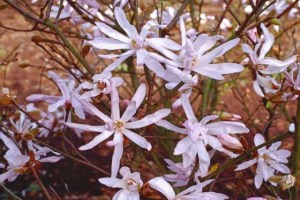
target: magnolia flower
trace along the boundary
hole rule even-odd
[[[93,126],[81,124],[71,123],[65,123],[68,127],[95,132],[100,132],[100,134],[87,144],[80,147],[79,150],[89,150],[108,138],[112,135],[114,135],[113,141],[109,141],[107,144],[115,147],[112,160],[112,177],[116,177],[119,168],[120,162],[123,152],[123,147],[124,135],[129,139],[141,147],[146,149],[150,151],[152,147],[150,143],[146,139],[139,135],[131,131],[130,129],[138,129],[152,124],[165,117],[170,114],[170,109],[162,109],[139,120],[134,121],[130,121],[135,113],[136,113],[144,98],[146,93],[146,88],[145,84],[141,84],[132,98],[127,108],[124,112],[122,116],[120,116],[119,101],[119,96],[116,88],[112,86],[111,99],[111,117],[109,117],[100,111],[94,106],[87,102],[83,102],[83,106],[91,113],[92,113],[105,122],[105,125],[99,126]]]
[[[102,178],[98,179],[100,183],[101,183],[110,187],[117,188],[123,188],[115,194],[113,198],[113,200],[139,200],[140,198],[139,192],[142,186],[143,186],[143,182],[140,177],[140,173],[137,172],[131,173],[129,168],[127,167],[122,167],[119,171],[122,176],[122,179],[116,178]]]
[[[281,143],[280,141],[275,143],[274,143],[267,149],[265,146],[258,149],[258,153],[257,157],[251,160],[242,163],[238,165],[238,167],[234,170],[236,171],[245,169],[255,164],[257,164],[255,179],[254,178],[256,188],[260,188],[262,184],[263,180],[267,182],[272,175],[273,177],[276,170],[283,173],[287,174],[290,173],[290,169],[282,163],[288,163],[287,157],[289,157],[291,153],[287,150],[276,150],[280,147]],[[256,134],[254,138],[255,147],[256,146],[258,146],[264,143],[265,143],[265,141],[264,137],[260,134]],[[270,182],[274,185],[278,185],[276,183],[272,182]]]
[[[180,52],[178,56],[169,50],[174,50],[171,45],[168,45],[164,43],[153,43],[154,39],[148,42],[152,47],[168,58],[165,58],[155,53],[150,53],[151,56],[156,59],[173,67],[177,67],[183,69],[185,73],[189,73],[193,71],[202,75],[207,76],[213,79],[220,80],[224,79],[223,74],[230,74],[240,72],[244,69],[242,65],[234,63],[222,63],[210,64],[214,59],[219,57],[235,46],[236,46],[240,39],[236,39],[226,42],[219,46],[211,50],[215,45],[217,41],[225,39],[220,35],[210,36],[203,34],[200,35],[194,40],[187,38],[185,26],[182,18],[181,17],[180,22],[181,38],[182,42]]]
[[[300,93],[300,74],[299,69],[300,71],[300,67],[299,63],[294,63],[294,64],[290,71],[289,72],[285,71],[284,73],[285,73],[286,80],[285,84],[290,87],[295,91],[299,93]],[[296,71],[297,75],[296,78],[294,77]]]
[[[164,175],[164,179],[168,181],[169,182],[174,182],[176,183],[172,186],[175,187],[179,187],[187,185],[189,181],[190,177],[191,174],[194,166],[193,165],[186,167],[184,167],[182,163],[175,163],[171,160],[167,159],[165,159],[165,161],[168,165],[167,168],[176,173],[174,174],[168,174]]]
[[[162,177],[157,177],[153,179],[152,179],[148,182],[151,188],[152,188],[158,191],[164,195],[167,199],[168,200],[197,200],[201,199],[210,200],[222,200],[227,199],[229,198],[225,195],[220,193],[212,192],[203,192],[203,187],[204,187],[212,182],[214,180],[208,180],[202,183],[200,183],[194,186],[192,186],[176,195],[173,189],[169,183],[165,181]]]
[[[76,114],[80,119],[85,119],[85,116],[83,108],[81,103],[79,102],[83,101],[85,100],[81,100],[81,101],[77,98],[74,97],[79,96],[80,87],[76,89],[75,88],[75,81],[71,80],[67,86],[67,84],[59,75],[54,72],[50,71],[49,70],[48,74],[58,86],[62,94],[62,96],[53,96],[41,94],[34,94],[27,97],[26,100],[32,102],[45,101],[49,104],[48,109],[49,112],[53,112],[57,110],[59,107],[63,106],[68,109],[68,108],[73,107]]]
[[[8,148],[8,150],[4,156],[4,157],[7,161],[8,165],[7,167],[7,171],[0,175],[0,183],[3,183],[6,179],[10,182],[14,181],[19,175],[25,172],[26,172],[26,168],[24,168],[26,164],[30,159],[30,157],[26,155],[23,155],[19,149],[11,139],[6,136],[1,132],[0,133],[0,138],[3,142]]]
[[[155,26],[150,22],[146,23],[141,29],[141,33],[138,33],[135,27],[129,23],[124,12],[120,7],[116,7],[114,11],[115,17],[120,27],[124,30],[127,35],[126,36],[118,32],[105,24],[100,22],[96,22],[97,27],[106,35],[112,38],[101,37],[97,37],[93,40],[88,42],[93,46],[99,49],[114,50],[121,50],[119,49],[129,50],[120,55],[111,54],[109,55],[100,55],[100,57],[112,59],[113,58],[119,58],[108,66],[104,71],[112,71],[117,67],[126,59],[131,56],[135,54],[137,59],[137,65],[143,65],[147,57],[148,60],[148,52],[145,48],[149,45],[149,41],[152,41],[151,44],[155,44],[160,42],[173,47],[173,49],[178,50],[179,48],[178,44],[166,38],[155,38],[147,39],[146,37],[154,32],[149,31],[150,27]],[[151,66],[146,65],[152,70]]]
[[[97,74],[93,76],[93,83],[85,82],[84,81],[81,85],[82,88],[90,90],[81,95],[81,98],[85,99],[86,98],[95,97],[102,93],[103,94],[109,94],[111,91],[113,86],[114,87],[118,87],[122,85],[123,83],[123,79],[119,77],[112,77],[112,73],[107,71],[100,74]]]
[[[199,173],[202,177],[208,174],[208,169],[210,165],[210,157],[206,147],[207,144],[214,149],[225,153],[233,156],[231,152],[224,148],[218,137],[223,134],[232,134],[245,133],[249,132],[248,128],[242,123],[238,122],[226,121],[215,122],[207,124],[209,121],[214,120],[220,118],[216,115],[212,115],[204,117],[201,121],[198,121],[194,113],[191,105],[186,95],[182,95],[182,103],[184,111],[188,119],[184,124],[184,128],[179,128],[164,120],[161,120],[156,123],[157,125],[173,131],[179,133],[186,135],[186,137],[179,141],[176,146],[174,151],[174,155],[183,155],[183,166],[186,167],[190,166],[195,160],[195,159],[198,154],[199,162]]]
[[[274,42],[274,38],[273,34],[268,31],[264,24],[260,24],[262,25],[260,26],[262,30],[264,35],[264,39],[262,40],[258,38],[257,40],[257,44],[255,46],[253,51],[250,46],[246,44],[242,44],[242,46],[243,52],[247,53],[252,63],[257,67],[259,67],[259,71],[264,74],[274,74],[282,72],[286,69],[293,63],[296,61],[296,56],[293,56],[283,61],[278,60],[274,58],[269,57],[265,57],[268,52],[271,48]],[[268,67],[264,68],[260,69],[260,68],[265,65]],[[259,48],[260,50],[258,55],[258,52]]]
[[[280,90],[281,86],[273,77],[269,76],[264,77],[260,75],[258,74],[260,73],[256,73],[256,79],[253,83],[253,86],[254,90],[259,96],[264,97],[264,93],[270,94],[274,94],[278,92]],[[262,91],[264,90],[264,92]],[[263,90],[262,89],[263,87]]]

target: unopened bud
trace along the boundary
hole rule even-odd
[[[87,56],[90,51],[90,46],[89,45],[85,45],[82,49],[81,53],[83,57]]]
[[[243,150],[244,149],[243,146],[240,141],[236,138],[227,134],[222,134],[217,136],[219,140],[222,144],[223,145],[231,149],[239,150]]]
[[[272,18],[272,20],[271,18],[269,22],[274,25],[280,25],[283,23],[277,18]]]
[[[219,112],[215,111],[214,114],[219,115],[220,119],[223,120],[237,120],[241,119],[241,116],[239,115],[234,114],[226,112]]]

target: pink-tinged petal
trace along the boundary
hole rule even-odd
[[[70,101],[71,98],[70,95],[66,82],[57,74],[55,72],[49,71],[48,70],[48,74],[53,80],[57,85],[59,88],[65,100]]]
[[[88,41],[89,44],[97,48],[98,49],[112,50],[125,49],[131,49],[131,45],[128,44],[117,40],[103,37],[97,37],[93,39],[95,40]]]
[[[131,39],[135,39],[133,38],[138,37],[138,33],[135,27],[129,23],[123,10],[122,8],[116,7],[114,12],[115,16],[116,19],[121,28],[122,28]]]
[[[198,141],[196,145],[197,145],[197,152],[199,160],[199,169],[201,176],[206,175],[207,175],[209,166],[210,166],[210,158],[208,153],[205,147],[205,143],[204,145],[203,141]]]
[[[181,139],[177,144],[174,150],[174,155],[178,155],[182,154],[188,150],[191,145],[193,145],[193,144],[190,138],[188,137],[184,137],[186,138]]]
[[[125,60],[129,57],[134,54],[134,51],[132,50],[130,50],[120,55],[120,58],[119,58],[112,63],[108,66],[105,68],[103,72],[108,72],[109,70],[109,72],[114,70]]]
[[[224,76],[223,78],[222,74],[219,73],[214,70],[211,70],[206,67],[207,68],[204,68],[200,66],[199,68],[199,66],[194,68],[193,67],[193,71],[194,71],[204,76],[206,76],[213,79],[218,80],[224,80]]]
[[[261,174],[256,174],[255,179],[254,177],[255,186],[258,190],[261,186],[263,182],[263,175]]]
[[[144,65],[145,61],[146,58],[148,53],[145,49],[141,48],[142,49],[138,49],[136,52],[137,61],[136,59],[136,61],[138,66],[140,66]]]
[[[242,163],[238,165],[236,169],[234,170],[237,171],[242,170],[248,168],[253,165],[257,163],[257,159],[256,158],[251,160],[250,160]]]
[[[155,112],[155,113],[148,115],[141,119],[133,122],[128,122],[125,126],[125,128],[131,129],[135,129],[145,127],[154,123],[170,114],[171,110],[169,109],[162,109],[160,110]]]
[[[114,86],[117,87],[121,86],[124,82],[122,78],[120,77],[113,77],[111,80]]]
[[[151,41],[152,43],[159,44],[161,47],[175,51],[177,51],[181,49],[181,45],[180,45],[173,41],[167,38],[151,38],[147,39],[147,41]]]
[[[118,91],[116,87],[112,86],[111,93],[111,116],[114,121],[120,119],[120,115],[119,100],[119,95]]]
[[[188,168],[190,166],[195,164],[197,153],[197,146],[193,144],[192,146],[190,143],[190,145],[187,151],[186,151],[182,154],[183,162],[183,166],[184,168]],[[174,154],[175,156],[175,153]]]
[[[268,67],[262,70],[260,70],[261,73],[266,74],[274,74],[282,72],[296,61],[297,57],[295,56],[293,56],[283,61],[278,60],[273,58],[264,58],[264,59],[259,61],[258,64],[267,65],[268,65]]]
[[[242,123],[238,122],[224,121],[219,121],[221,122],[217,122],[211,123],[206,125],[207,128],[209,128],[209,133],[214,135],[227,134],[231,134],[248,133],[249,131],[249,129]]]
[[[247,200],[268,200],[266,198],[260,197],[249,197],[251,198],[247,198]]]
[[[258,146],[264,143],[265,143],[265,141],[264,137],[260,134],[256,134],[254,138],[254,142],[255,146]]]
[[[266,162],[273,168],[278,171],[282,173],[288,174],[291,173],[290,169],[286,166],[283,164],[278,163],[277,161],[269,160]]]
[[[270,147],[269,146],[269,150],[274,150],[274,151],[278,149],[281,145],[281,141],[277,141],[279,142],[272,143]]]
[[[219,140],[222,144],[223,145],[232,149],[241,150],[243,150],[243,146],[240,141],[236,138],[232,136],[231,136],[228,134],[222,134],[217,136]]]
[[[121,121],[125,122],[125,123],[131,119],[136,112],[137,110],[136,103],[135,101],[131,101],[127,107],[121,118]]]
[[[83,131],[99,132],[104,132],[106,130],[105,127],[106,126],[93,126],[84,124],[70,123],[65,123],[68,127],[76,129],[85,130]]]
[[[116,178],[117,176],[120,165],[120,161],[122,157],[123,151],[123,143],[124,139],[122,135],[122,134],[117,133],[114,135],[114,139],[113,141],[117,143],[115,146],[112,158],[112,163],[111,176],[112,178]]]
[[[257,80],[256,79],[253,83],[253,88],[254,90],[257,94],[258,95],[261,97],[265,97],[264,96],[263,92],[260,86],[259,85]]]
[[[287,159],[285,159],[291,155],[291,152],[287,150],[283,149],[279,149],[281,150],[277,150],[275,154],[275,152],[271,152],[270,155],[271,157],[272,155],[272,158],[278,161],[285,163],[287,163]]]
[[[45,101],[50,104],[54,103],[61,99],[61,97],[52,96],[48,95],[40,94],[35,94],[28,96],[26,99],[27,101],[32,102]]]
[[[121,179],[117,178],[99,178],[98,180],[100,183],[105,185],[109,187],[113,187],[114,189],[114,184],[115,186],[118,182],[122,181]]]
[[[188,119],[188,121],[193,122],[197,122],[197,119],[195,115],[189,100],[189,97],[187,95],[183,94],[182,94],[181,98],[182,102],[182,104],[185,114]]]
[[[100,22],[96,22],[97,27],[102,31],[100,32],[102,32],[108,36],[117,40],[119,40],[125,43],[131,44],[129,43],[131,43],[131,39],[118,32],[105,24]]]
[[[217,115],[208,115],[210,116],[206,116],[200,121],[201,125],[205,125],[209,122],[213,120],[215,120],[219,118],[219,116]]]
[[[94,114],[95,115],[106,123],[113,121],[106,115],[100,111],[93,105],[87,101],[82,101],[83,106],[85,110],[86,110],[90,113]]]
[[[49,156],[51,157],[47,157],[39,160],[39,162],[46,163],[48,162],[53,163],[57,162],[63,158],[59,156]]]
[[[106,131],[102,133],[93,138],[89,143],[84,145],[79,148],[79,150],[83,151],[91,149],[105,140],[113,134],[115,132],[112,132]]]
[[[48,107],[48,111],[51,112],[57,111],[56,110],[60,107],[62,106],[66,103],[66,99],[62,99],[58,100],[58,101],[54,103],[49,105]]]
[[[2,183],[6,180],[10,178],[8,177],[15,176],[17,175],[15,171],[14,170],[16,169],[12,169],[2,174],[0,174],[0,183]]]
[[[180,128],[176,126],[165,120],[160,120],[155,123],[156,125],[172,131],[177,132],[175,133],[187,134],[187,130],[184,128]]]
[[[170,184],[165,180],[161,177],[157,177],[152,179],[148,182],[150,186],[150,187],[158,191],[164,195],[169,200],[173,200],[175,197],[176,196],[174,191]]]
[[[264,41],[261,47],[259,58],[260,59],[264,58],[266,54],[271,48],[274,42],[274,38],[273,34],[270,33],[263,23],[261,23],[261,29],[263,30],[264,36]]]
[[[93,86],[93,84],[86,81],[80,84],[82,88],[83,87],[85,89],[93,89],[94,84]]]
[[[129,130],[125,129],[124,128],[123,133],[124,135],[132,141],[139,146],[148,150],[149,152],[152,148],[152,147],[150,143],[143,137]]]

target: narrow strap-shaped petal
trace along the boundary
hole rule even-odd
[[[146,93],[146,86],[143,82],[138,88],[135,93],[131,100],[131,101],[135,101],[136,103],[136,107],[139,108],[143,101],[145,97]]]
[[[96,22],[97,27],[102,31],[100,32],[102,32],[108,36],[117,40],[119,40],[125,43],[126,43],[130,44],[131,40],[131,39],[125,36],[117,31],[113,29],[107,25],[101,22]]]
[[[122,181],[121,179],[117,178],[110,178],[106,177],[108,178],[99,178],[98,180],[100,183],[105,185],[109,187],[114,187],[114,185],[118,184],[116,183]]]
[[[248,161],[242,162],[244,163],[239,164],[235,170],[236,171],[242,170],[248,168],[253,165],[257,163],[257,159],[256,158]]]
[[[105,68],[103,72],[109,72],[114,70],[125,60],[129,57],[134,54],[134,50],[130,50],[120,55],[120,57],[108,66]]]
[[[210,158],[208,153],[205,147],[205,146],[204,142],[200,140],[201,141],[198,141],[196,145],[197,145],[197,152],[199,160],[199,169],[201,176],[203,176],[207,175],[209,166],[210,166]]]
[[[155,112],[155,113],[148,115],[141,119],[133,122],[128,122],[125,126],[126,128],[131,129],[135,129],[143,127],[145,127],[154,123],[170,114],[171,110],[169,109],[162,109],[160,110]]]
[[[95,40],[88,41],[89,44],[97,48],[98,49],[114,50],[123,49],[131,49],[131,46],[129,44],[125,43],[124,42],[109,38],[103,37],[97,37],[93,39]]]
[[[131,39],[138,37],[138,33],[135,27],[129,23],[124,12],[120,7],[116,7],[114,12],[115,16],[116,19],[118,23],[121,27]]]
[[[48,71],[48,74],[54,81],[58,86],[61,91],[64,98],[68,101],[70,101],[71,98],[70,95],[66,82],[62,79],[59,75],[52,71]]]
[[[90,113],[94,114],[95,115],[102,120],[107,123],[113,121],[110,118],[99,110],[93,105],[87,101],[82,101],[83,106],[85,110],[86,110]]]
[[[79,150],[83,151],[91,149],[102,142],[103,141],[109,137],[114,133],[112,132],[106,131],[98,135],[94,138],[89,143],[84,145],[79,148]]]
[[[181,139],[177,144],[174,150],[174,155],[178,155],[182,154],[187,151],[190,147],[192,144],[193,146],[193,144],[190,138],[188,137],[184,137],[186,138]]]
[[[111,116],[114,121],[120,119],[120,115],[119,100],[119,94],[117,89],[113,84],[112,86],[111,91],[110,95],[111,93]]]
[[[120,161],[123,153],[123,143],[124,139],[122,135],[123,134],[116,133],[114,136],[114,142],[118,143],[115,146],[112,158],[111,176],[112,178],[116,178],[117,176],[120,165]]]
[[[261,47],[259,58],[260,59],[264,58],[266,54],[271,48],[274,42],[274,38],[273,34],[269,32],[265,25],[262,23],[261,22],[261,26],[260,26],[263,31],[264,35],[264,41]]]
[[[131,101],[127,107],[121,118],[121,121],[125,122],[125,123],[131,119],[133,117],[137,110],[136,103],[135,101]]]
[[[132,141],[139,146],[148,150],[149,152],[152,148],[152,145],[143,137],[127,129],[124,129],[123,131],[124,135],[130,139]]]
[[[185,114],[188,119],[188,121],[193,122],[197,122],[197,119],[195,115],[189,100],[189,97],[187,95],[183,94],[182,94],[181,98],[182,102],[182,104]]]
[[[82,130],[86,131],[97,132],[104,132],[106,130],[105,127],[106,126],[95,126],[83,124],[73,123],[65,123],[68,127]]]
[[[160,120],[155,123],[156,125],[167,129],[175,132],[183,134],[187,134],[187,129],[183,128],[180,128],[176,126],[165,120]]]

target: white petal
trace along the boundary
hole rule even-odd
[[[242,170],[248,168],[256,163],[257,163],[257,159],[256,158],[251,160],[250,160],[242,163],[238,165],[236,169],[234,170],[237,171]]]
[[[169,183],[165,181],[162,177],[157,177],[152,179],[148,182],[150,186],[150,187],[158,191],[164,195],[169,200],[173,200],[175,197],[175,193],[173,189]]]
[[[106,131],[102,133],[93,138],[92,141],[91,141],[87,144],[84,145],[79,148],[79,150],[83,151],[91,149],[102,142],[103,141],[109,137],[114,133],[112,132]]]
[[[146,86],[143,82],[138,88],[135,93],[131,100],[131,101],[135,101],[136,103],[136,107],[139,108],[145,97],[146,93]]]
[[[105,185],[109,187],[114,187],[114,185],[118,182],[122,181],[121,179],[117,178],[99,178],[98,180],[100,183]]]
[[[152,148],[152,147],[150,143],[143,137],[129,130],[125,129],[123,131],[124,135],[130,139],[132,141],[139,146],[148,150],[149,152]]]
[[[64,98],[69,101],[70,99],[70,94],[66,83],[59,75],[54,72],[50,71],[48,71],[48,74],[54,81],[58,86],[60,89]]]
[[[122,34],[113,29],[105,24],[100,22],[96,22],[97,27],[102,31],[100,32],[102,32],[108,36],[117,40],[119,40],[125,43],[131,44],[130,43],[131,41],[132,40]]]
[[[84,107],[84,109],[85,109],[91,113],[95,115],[102,120],[107,123],[112,121],[109,117],[100,111],[93,105],[87,101],[83,101],[82,103]]]
[[[133,38],[138,37],[138,33],[135,27],[129,23],[124,12],[120,7],[116,7],[114,12],[115,16],[116,19],[118,23],[121,27],[127,34],[131,39],[135,39]]]
[[[192,144],[193,146],[193,144],[189,137],[184,137],[186,138],[181,139],[177,144],[174,150],[174,155],[179,155],[187,151]]]
[[[131,46],[129,44],[113,39],[102,37],[97,37],[93,39],[95,40],[88,41],[89,44],[97,48],[98,49],[114,50],[123,49],[131,49]]]
[[[187,95],[183,94],[181,97],[182,103],[183,108],[186,116],[190,122],[197,122],[197,119],[193,111],[192,107],[190,103],[189,98]]]
[[[170,114],[171,110],[169,109],[162,109],[160,110],[155,112],[155,113],[148,115],[141,119],[133,122],[128,122],[125,126],[126,128],[131,129],[135,129],[143,127],[145,127],[154,123]]]
[[[112,86],[111,93],[111,116],[113,120],[118,120],[120,119],[120,115],[119,100],[119,95],[118,91],[116,87]]]
[[[125,122],[125,123],[131,119],[136,112],[137,110],[136,103],[135,101],[131,101],[127,107],[121,118],[121,121]]]
[[[176,126],[165,120],[160,120],[155,123],[156,125],[167,129],[175,132],[183,134],[187,134],[187,130],[184,128],[180,128]]]
[[[115,144],[114,152],[112,158],[112,163],[111,176],[112,178],[116,178],[117,176],[120,164],[120,161],[122,157],[123,151],[123,142],[124,140],[122,134],[120,134],[116,133],[114,139],[115,142],[117,142],[116,146]]]
[[[202,176],[207,174],[208,173],[208,169],[210,165],[210,158],[208,153],[203,142],[204,141],[198,141],[197,144],[197,152],[199,160],[199,168],[200,172],[202,175]]]
[[[68,127],[82,130],[94,132],[104,132],[106,130],[105,127],[106,126],[95,126],[83,124],[71,123],[65,123]]]

